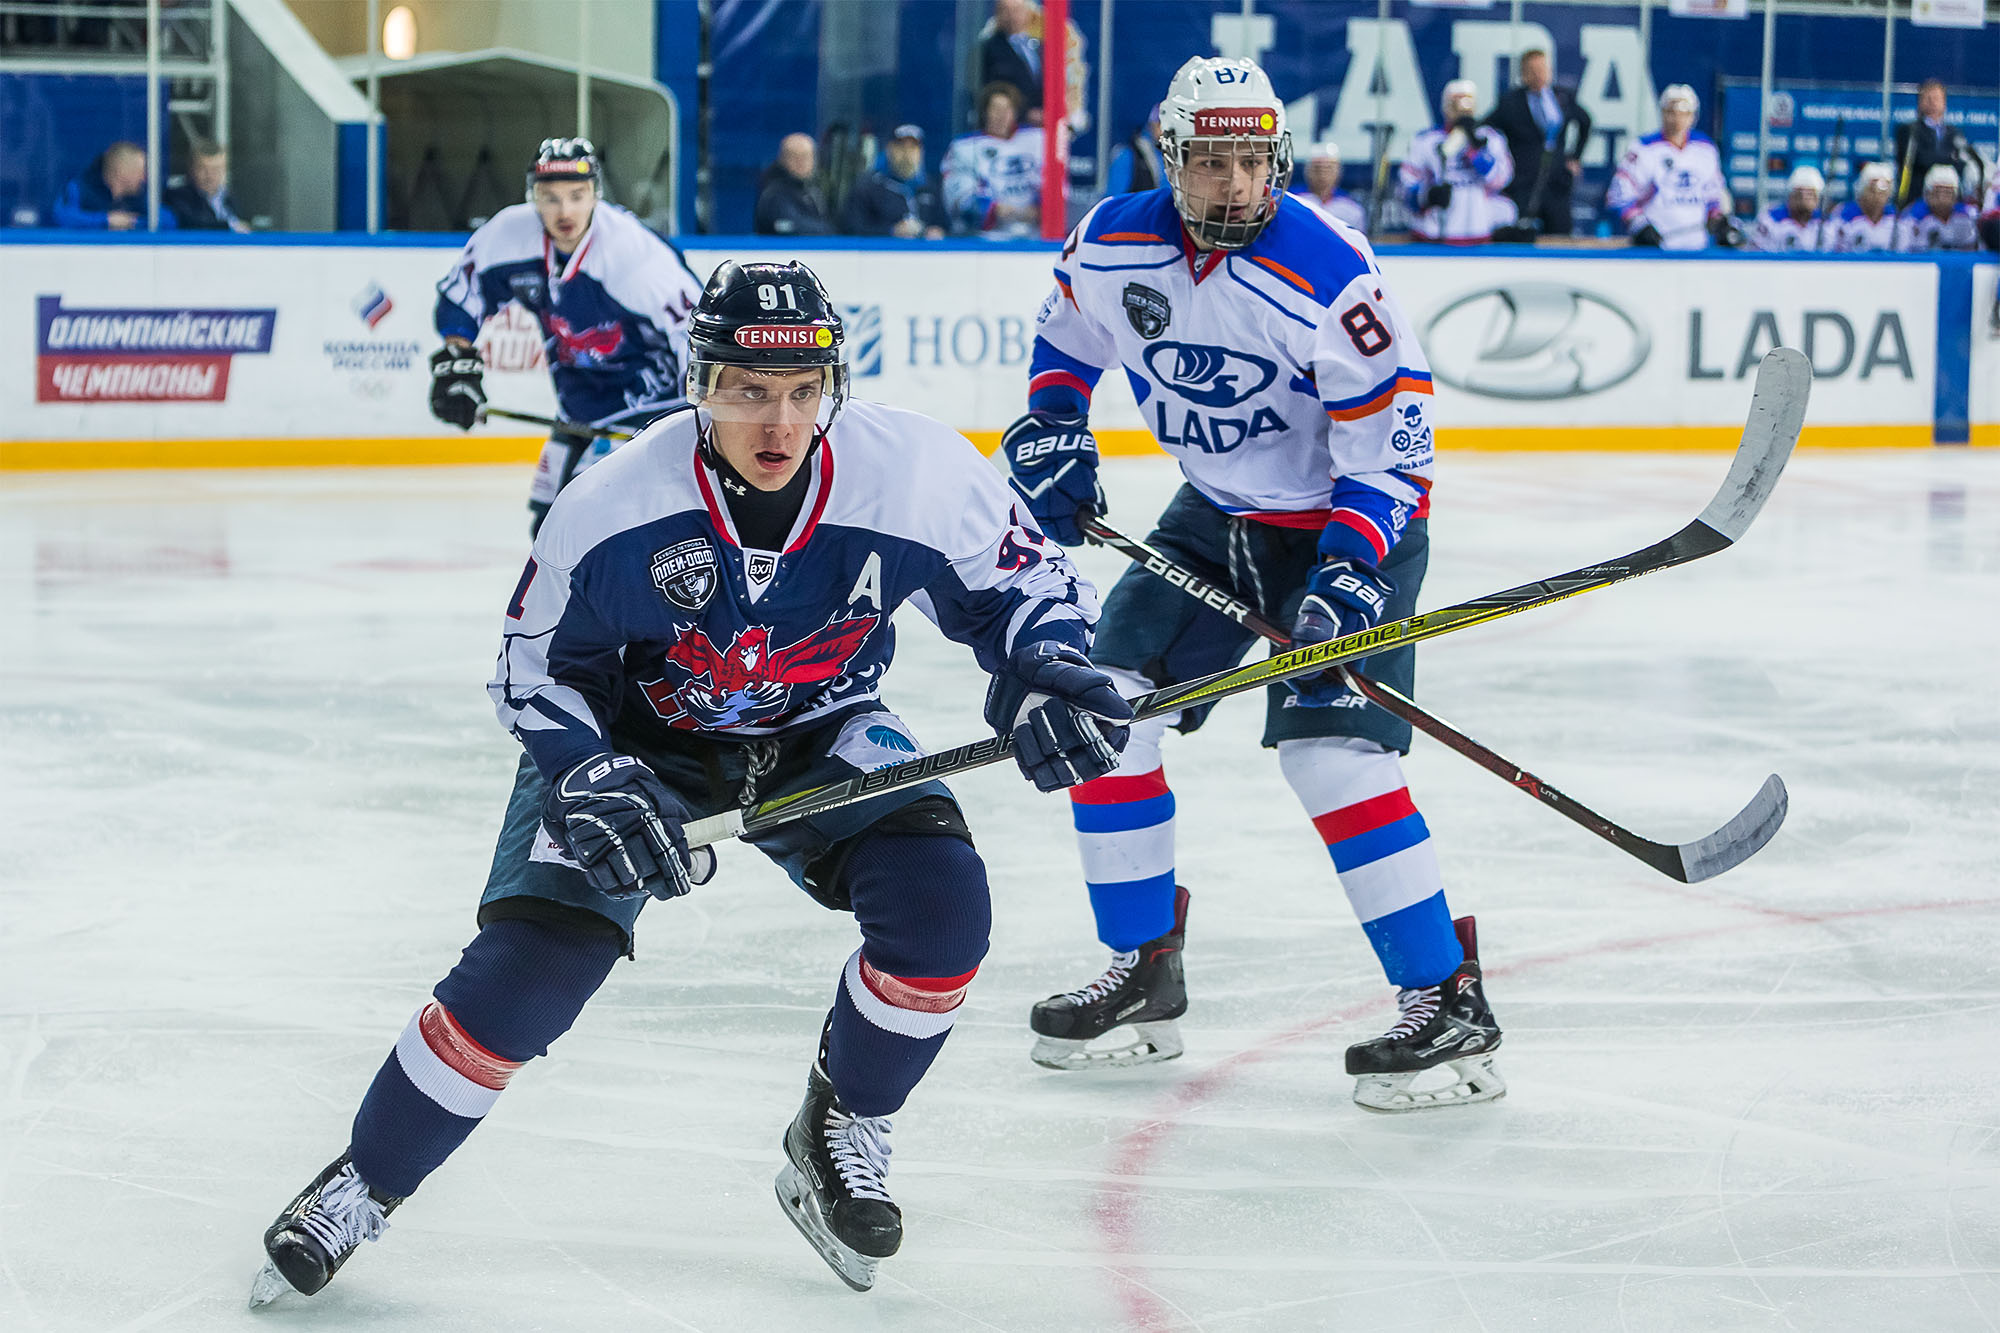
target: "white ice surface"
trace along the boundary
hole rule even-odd
[[[872,1295],[849,1293],[798,1239],[771,1198],[779,1142],[852,933],[745,848],[726,849],[724,879],[642,920],[636,963],[621,965],[574,1032],[515,1081],[485,1125],[318,1298],[242,1310],[268,1219],[343,1144],[354,1106],[399,1030],[467,940],[514,754],[482,692],[524,545],[518,468],[0,477],[0,1330],[962,1329],[1989,1329],[2000,1327],[2000,892],[1993,866],[2000,807],[2000,454],[1802,455],[1741,547],[1703,562],[1424,646],[1421,697],[1465,729],[1642,833],[1684,840],[1721,824],[1774,769],[1791,784],[1791,821],[1760,858],[1707,886],[1674,885],[1428,741],[1407,765],[1459,910],[1478,913],[1511,1093],[1500,1103],[1385,1119],[1353,1107],[1340,1051],[1383,1026],[1391,995],[1243,700],[1168,748],[1193,899],[1185,1059],[1096,1078],[1039,1071],[1026,1060],[1029,1003],[1099,969],[1063,802],[996,768],[959,782],[996,890],[995,944],[941,1061],[897,1121],[893,1178],[909,1237]],[[1616,555],[1667,534],[1704,505],[1726,464],[1712,455],[1449,457],[1440,471],[1428,607]],[[977,736],[981,683],[968,656],[910,616],[888,697],[933,746]],[[1113,519],[1143,532],[1173,484],[1164,462],[1112,463]],[[1108,584],[1120,562],[1091,550],[1083,562]]]

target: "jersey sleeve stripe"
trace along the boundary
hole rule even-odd
[[[1087,399],[1092,395],[1093,386],[1077,375],[1066,370],[1047,370],[1030,378],[1029,389],[1031,395],[1046,389],[1061,387],[1073,388]]]
[[[1389,539],[1368,516],[1354,509],[1338,508],[1331,511],[1330,522],[1340,524],[1351,529],[1361,536],[1375,552],[1378,561],[1386,558],[1390,545]]]
[[[1432,378],[1428,373],[1399,366],[1390,377],[1362,394],[1349,398],[1322,402],[1325,409],[1334,420],[1347,421],[1365,417],[1387,408],[1397,395],[1405,392],[1426,395],[1433,394]]]
[[[1167,239],[1156,234],[1144,232],[1111,232],[1089,238],[1092,242],[1116,244],[1122,243],[1151,244],[1172,244]]]
[[[1251,256],[1254,262],[1283,278],[1309,296],[1316,295],[1312,284],[1291,269],[1273,260],[1263,256]]]

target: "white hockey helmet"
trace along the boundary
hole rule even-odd
[[[1276,214],[1280,192],[1291,175],[1293,150],[1284,108],[1264,71],[1249,59],[1195,57],[1187,61],[1174,76],[1160,110],[1159,143],[1175,204],[1188,231],[1202,244],[1217,249],[1239,249],[1251,243]],[[1260,161],[1260,194],[1245,207],[1226,197],[1238,160]],[[1222,170],[1188,171],[1197,147]]]
[[[1442,91],[1439,108],[1448,116],[1452,105],[1456,99],[1463,98],[1472,102],[1476,109],[1477,95],[1477,85],[1472,79],[1458,78],[1447,82]]]
[[[1925,193],[1941,187],[1948,187],[1956,194],[1960,185],[1959,174],[1955,168],[1947,164],[1940,163],[1931,167],[1924,176],[1923,189]]]
[[[1659,98],[1659,107],[1663,111],[1674,105],[1683,105],[1691,115],[1699,115],[1700,100],[1691,86],[1684,84],[1673,84],[1664,89]]]
[[[1787,192],[1807,190],[1823,195],[1826,185],[1824,177],[1819,170],[1809,165],[1801,165],[1791,172],[1787,182]]]
[[[1894,173],[1888,164],[1881,162],[1870,162],[1861,167],[1856,179],[1855,190],[1857,195],[1866,192],[1872,184],[1879,182],[1886,189],[1893,189],[1894,181]]]

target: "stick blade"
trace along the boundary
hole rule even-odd
[[[1796,444],[1804,422],[1813,374],[1809,360],[1797,349],[1779,347],[1766,354],[1759,367],[1747,423],[1728,477],[1698,520],[1733,542],[1739,540],[1765,505]]]
[[[1720,829],[1704,838],[1677,846],[1683,871],[1677,878],[1687,883],[1701,882],[1730,870],[1761,850],[1776,835],[1788,812],[1788,793],[1780,776],[1770,775],[1748,805]]]

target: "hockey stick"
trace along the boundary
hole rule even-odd
[[[614,428],[597,429],[587,425],[487,405],[482,408],[483,417],[502,418],[537,425],[569,438],[589,441],[600,437],[623,441],[634,439],[637,433]]]
[[[1246,666],[1153,691],[1130,700],[1137,719],[1177,712],[1187,706],[1309,674],[1404,643],[1416,643],[1712,555],[1740,539],[1768,499],[1798,438],[1811,382],[1811,366],[1798,350],[1780,347],[1765,355],[1759,370],[1748,422],[1727,477],[1702,514],[1668,538],[1619,558],[1393,622],[1335,640],[1293,649]],[[996,735],[866,773],[848,780],[690,822],[685,830],[690,846],[701,846],[771,827],[941,777],[998,762],[1013,753],[1011,735]]]
[[[1664,844],[1641,837],[1596,812],[1462,732],[1393,689],[1344,666],[1337,668],[1355,692],[1623,851],[1684,884],[1717,876],[1754,855],[1775,835],[1787,812],[1787,792],[1779,776],[1770,775],[1750,803],[1714,834],[1685,844]],[[1291,647],[1290,637],[1254,609],[1153,548],[1093,518],[1082,523],[1085,534],[1114,549],[1212,609],[1277,645]]]

